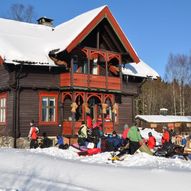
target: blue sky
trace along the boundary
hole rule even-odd
[[[57,25],[82,13],[103,5],[108,5],[113,15],[116,19],[141,59],[158,72],[161,76],[163,78],[165,71],[165,66],[168,61],[169,53],[178,54],[185,54],[189,55],[191,51],[191,0],[0,0],[0,17],[6,16],[7,12],[12,4],[16,3],[20,3],[33,6],[35,11],[36,19],[42,16],[45,16],[54,19],[54,25]]]

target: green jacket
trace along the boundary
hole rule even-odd
[[[131,140],[129,141],[138,142],[142,140],[142,138],[139,131],[138,132],[138,128],[135,126],[131,126],[133,127],[129,127],[131,128],[129,129],[127,137]]]

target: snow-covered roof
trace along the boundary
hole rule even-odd
[[[159,75],[154,69],[151,68],[151,67],[141,60],[140,61],[137,65],[137,63],[131,63],[125,64],[123,68],[122,69],[122,73],[126,75],[132,76],[143,77],[147,77],[155,79],[160,76]]]
[[[141,119],[147,122],[152,123],[168,123],[183,122],[190,123],[191,121],[191,116],[183,116],[167,115],[138,115],[134,118],[139,119]]]
[[[98,8],[94,9],[77,16],[70,20],[53,28],[53,27],[16,21],[12,20],[4,19],[0,18],[0,55],[5,62],[8,63],[18,64],[21,62],[25,64],[45,65],[50,66],[57,66],[50,58],[48,55],[51,50],[56,50],[56,53],[66,50],[73,45],[78,45],[74,43],[79,43],[87,34],[87,32],[91,32],[102,19],[107,16],[108,19],[111,18],[112,26],[115,26],[115,30],[120,37],[123,44],[130,53],[136,63],[139,61],[137,54],[130,43],[115,19],[111,14],[107,6],[103,6]],[[145,77],[152,76],[153,79],[160,75],[141,60],[138,64],[134,63],[126,64],[122,71],[125,74],[135,76]]]
[[[55,65],[48,55],[49,51],[57,49],[61,51],[65,50],[70,44],[87,26],[106,6],[103,6],[96,9],[89,11],[74,18],[54,28],[47,26],[22,22],[0,18],[0,55],[6,62],[11,63],[17,64],[17,61],[32,63],[36,63],[40,65]]]
[[[10,20],[6,19],[0,19],[0,56],[6,61],[4,62],[17,63],[17,61],[30,62],[35,62],[40,64],[44,63],[53,64],[53,63],[48,56],[48,51],[47,40],[51,34],[52,32],[52,28],[47,26],[27,23]]]
[[[65,50],[76,37],[88,26],[91,22],[106,6],[101,6],[103,7],[100,7],[84,13],[66,22],[55,27],[54,32],[53,42],[54,42],[51,47],[51,49],[61,49],[58,51],[62,51]]]

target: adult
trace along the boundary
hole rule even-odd
[[[92,128],[92,119],[90,115],[91,114],[87,114],[86,119],[87,123],[87,127],[90,128]]]
[[[82,121],[82,123],[78,132],[78,142],[79,146],[86,146],[87,138],[87,127],[84,121]]]
[[[129,153],[132,155],[138,150],[143,143],[143,141],[140,133],[137,126],[133,125],[135,126],[131,126],[128,132],[127,138],[129,139]]]
[[[119,135],[118,135],[116,131],[113,131],[111,135],[108,136],[107,141],[107,150],[110,151],[117,151],[122,145],[122,140]]]
[[[123,128],[123,132],[121,136],[121,137],[123,140],[124,142],[127,138],[127,136],[129,131],[129,127],[126,123]]]
[[[38,146],[38,139],[37,141],[38,137],[39,129],[35,126],[34,121],[35,120],[31,120],[30,125],[30,130],[28,136],[28,137],[30,141],[30,148],[37,148]]]
[[[48,137],[46,132],[43,132],[43,136],[40,144],[40,148],[47,148],[52,146],[53,145],[53,141],[49,138]]]
[[[170,135],[168,130],[166,126],[164,126],[163,129],[163,133],[161,141],[162,145],[165,143],[170,142]]]
[[[154,148],[156,145],[156,140],[154,136],[153,136],[151,132],[148,133],[148,137],[149,137],[147,141],[147,145],[149,148],[150,149],[154,149]]]

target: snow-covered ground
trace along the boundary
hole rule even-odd
[[[137,153],[132,156],[130,155],[123,161],[119,161],[115,163],[108,161],[111,153],[101,153],[93,156],[85,157],[79,157],[73,149],[63,150],[53,147],[54,148],[40,149],[34,149],[28,150],[22,149],[0,148],[0,191],[59,191],[63,190],[72,191],[128,191],[148,191],[169,190],[178,191],[183,190],[187,191],[191,189],[191,161],[187,161],[179,159],[169,159],[150,156],[144,153]]]

